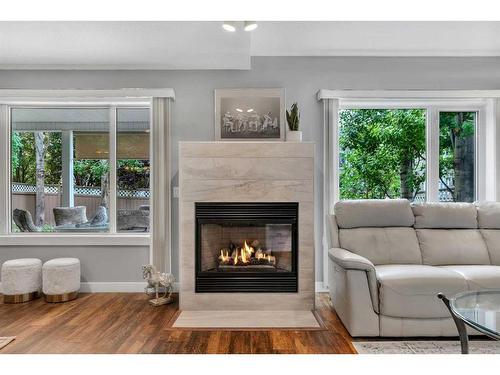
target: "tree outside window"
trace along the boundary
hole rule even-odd
[[[340,156],[340,199],[368,199],[401,198],[412,200],[425,200],[426,143],[425,130],[426,124],[425,117],[426,111],[422,109],[352,109],[340,111],[340,132],[339,136]]]

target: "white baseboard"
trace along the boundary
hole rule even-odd
[[[329,290],[327,285],[326,285],[322,282],[315,282],[315,292],[317,293],[324,292],[328,292]]]
[[[80,288],[80,292],[84,293],[107,292],[143,292],[146,284],[143,282],[82,282]]]
[[[84,293],[107,292],[122,292],[127,293],[143,292],[146,285],[142,280],[141,282],[82,282],[81,285],[80,292]],[[174,292],[177,292],[179,289],[179,284],[174,282]]]
[[[80,292],[84,293],[107,292],[120,292],[127,293],[144,292],[145,282],[82,282],[81,285]],[[328,292],[328,288],[321,282],[315,282],[315,292]],[[179,292],[179,283],[175,281],[174,286],[174,292]],[[0,281],[0,291],[2,290]]]

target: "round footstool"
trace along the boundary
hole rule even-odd
[[[4,303],[20,303],[29,301],[38,297],[41,288],[42,280],[42,262],[40,259],[32,258],[25,258],[6,261],[2,266],[1,271],[2,291],[4,299]]]
[[[43,264],[42,272],[43,278],[43,294],[44,292],[46,302],[54,303],[70,301],[77,298],[78,292],[80,288],[80,263],[79,259],[73,258],[57,258],[48,261]]]

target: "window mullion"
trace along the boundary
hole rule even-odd
[[[112,105],[109,109],[109,121],[110,125],[109,142],[109,187],[110,191],[109,214],[109,226],[110,233],[116,233],[117,231],[116,217],[117,199],[117,182],[116,165],[117,155],[116,157],[117,122],[116,107]]]
[[[426,125],[426,147],[427,161],[426,166],[427,170],[426,183],[426,201],[430,202],[435,201],[439,201],[439,110],[435,107],[431,106],[427,108]]]

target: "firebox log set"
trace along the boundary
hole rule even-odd
[[[254,240],[249,247],[245,240],[243,245],[239,247],[232,242],[229,243],[229,247],[220,250],[218,269],[220,271],[233,271],[237,269],[240,271],[270,271],[277,270],[275,256],[271,255],[271,251],[260,247],[260,243],[258,240]]]

